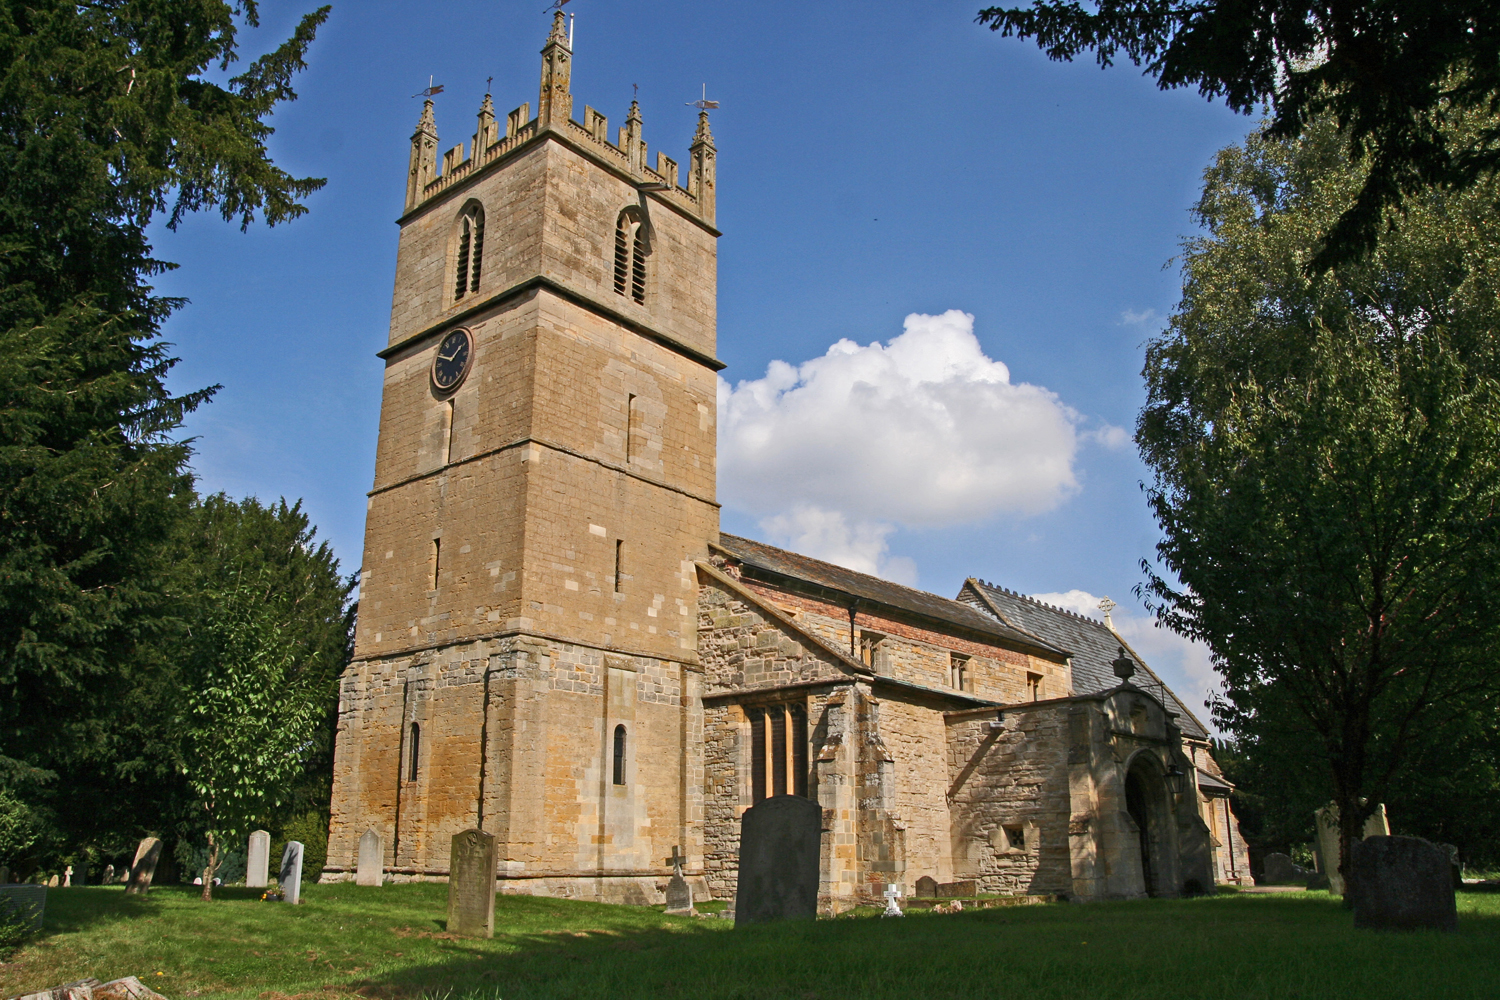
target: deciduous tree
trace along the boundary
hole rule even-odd
[[[1500,631],[1500,242],[1493,178],[1459,193],[1432,190],[1409,204],[1407,218],[1363,260],[1310,276],[1305,267],[1312,246],[1367,178],[1367,168],[1350,160],[1335,121],[1325,116],[1296,139],[1257,137],[1223,151],[1209,171],[1196,214],[1205,231],[1184,246],[1184,295],[1167,331],[1149,345],[1145,370],[1149,399],[1138,421],[1137,440],[1155,478],[1147,493],[1164,535],[1156,550],[1167,573],[1148,565],[1148,591],[1164,624],[1210,645],[1226,692],[1214,715],[1225,732],[1319,762],[1341,815],[1344,856],[1369,812],[1432,748],[1456,737],[1470,713],[1492,709],[1500,679],[1493,653]],[[1450,142],[1463,143],[1496,127],[1494,118],[1456,113]]]

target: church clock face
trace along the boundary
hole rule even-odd
[[[440,343],[433,361],[431,376],[434,387],[441,392],[451,391],[461,383],[469,370],[473,351],[472,337],[467,329],[457,329],[447,334]]]

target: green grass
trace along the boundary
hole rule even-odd
[[[727,920],[669,917],[653,909],[509,896],[497,900],[497,937],[489,941],[451,937],[444,932],[445,885],[409,885],[378,888],[307,886],[302,907],[259,902],[250,890],[224,889],[213,904],[201,904],[194,889],[157,887],[143,900],[113,888],[81,888],[49,892],[46,934],[0,964],[0,997],[37,990],[84,977],[138,976],[172,1000],[191,997],[329,1000],[345,997],[522,1000],[533,998],[887,998],[1143,998],[1359,1000],[1490,997],[1500,994],[1500,894],[1461,893],[1459,934],[1355,932],[1349,913],[1325,893],[1221,896],[1194,900],[1020,907],[949,915],[913,914],[900,921],[867,916],[734,929]]]

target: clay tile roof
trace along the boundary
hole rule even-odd
[[[1018,644],[1059,658],[1067,651],[1034,634],[1010,626],[966,604],[738,536],[721,533],[718,548],[753,571],[752,576],[768,574],[818,586],[870,602],[987,635],[1011,644]]]
[[[1074,695],[1088,695],[1111,689],[1120,684],[1111,666],[1125,642],[1101,621],[1038,601],[1032,598],[976,579],[971,582],[982,591],[982,596],[1004,622],[1037,635],[1053,645],[1070,651],[1073,656]],[[1132,680],[1138,687],[1158,696],[1168,710],[1178,715],[1177,723],[1184,735],[1205,740],[1208,735],[1204,726],[1133,650],[1126,650],[1142,671]]]

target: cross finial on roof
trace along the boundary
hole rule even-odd
[[[1104,612],[1105,625],[1113,630],[1113,625],[1111,615],[1112,610],[1119,605],[1106,595],[1098,603],[1098,608]]]

